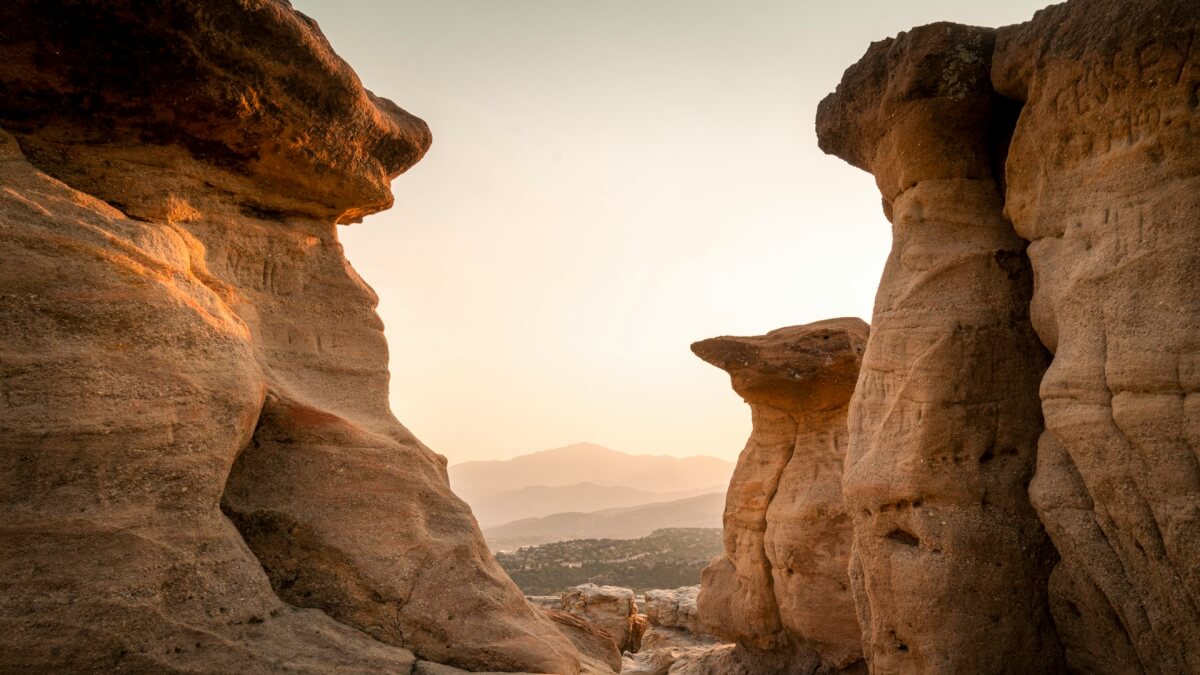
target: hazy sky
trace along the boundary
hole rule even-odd
[[[355,68],[366,86],[428,121],[435,141],[425,160],[394,182],[395,208],[340,231],[351,263],[377,292],[391,350],[391,399],[398,418],[450,462],[511,456],[586,440],[633,453],[737,457],[750,430],[749,413],[722,372],[694,358],[687,347],[696,340],[723,334],[751,334],[836,316],[869,317],[874,293],[891,240],[872,177],[818,151],[813,126],[816,105],[873,41],[936,19],[991,26],[1023,21],[1045,2],[882,1],[532,0],[292,0],[295,7],[316,19],[338,53]]]

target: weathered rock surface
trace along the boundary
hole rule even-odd
[[[560,609],[548,608],[540,608],[540,611],[552,621],[558,630],[572,642],[582,655],[603,664],[609,670],[619,672],[621,668],[621,652],[611,634],[590,621]]]
[[[620,651],[636,650],[635,637],[634,625],[635,617],[638,613],[635,594],[631,589],[614,586],[600,586],[589,583],[567,589],[561,596],[561,606],[562,610],[586,620],[600,627],[611,635]]]
[[[876,298],[871,336],[850,411],[850,437],[843,487],[847,509],[854,516],[854,548],[851,572],[867,658],[873,673],[1061,673],[1061,652],[1047,606],[1046,583],[1055,556],[1027,496],[1041,424],[1038,384],[1047,361],[1027,316],[1033,280],[1022,242],[1004,216],[999,174],[1013,110],[991,91],[989,77],[994,30],[935,23],[874,44],[819,107],[816,125],[822,149],[874,174],[893,228],[893,243]]]
[[[660,589],[648,590],[644,595],[644,612],[650,625],[659,627],[678,628],[697,634],[705,634],[711,632],[700,619],[697,602],[700,586],[696,585],[674,589]]]
[[[280,0],[135,2],[17,0],[0,4],[0,125],[8,131],[0,137],[0,345],[0,382],[0,670],[207,672],[340,671],[411,672],[414,656],[471,669],[577,673],[578,652],[521,594],[492,559],[467,508],[448,489],[444,462],[393,419],[387,404],[387,353],[372,291],[348,267],[334,225],[389,206],[389,181],[421,157],[431,138],[424,123],[366,91],[309,20]]]
[[[647,651],[717,645],[721,643],[700,619],[697,601],[700,585],[673,589],[657,589],[647,591],[644,596],[644,611],[647,625],[640,641],[639,651]]]
[[[718,636],[737,643],[747,653],[793,654],[782,663],[816,663],[827,669],[852,668],[862,660],[861,638],[847,576],[852,521],[843,508],[841,489],[842,465],[847,442],[847,407],[856,382],[869,327],[859,319],[835,319],[777,330],[760,337],[720,337],[695,343],[691,348],[700,358],[729,372],[734,389],[751,405],[753,431],[740,457],[727,494],[724,532],[726,553],[705,570],[698,600],[700,617]]]
[[[1053,613],[1072,670],[1090,673],[1200,673],[1200,3],[1172,0],[1077,0],[1041,11],[1032,21],[1000,30],[991,75],[997,92],[1024,103],[1007,158],[1005,211],[1021,237],[1026,238],[1036,280],[1032,302],[1032,323],[1054,358],[1040,385],[1045,423],[1030,495],[1061,557],[1049,583]]]
[[[1200,4],[1170,0],[1076,0],[1042,10],[1028,23],[993,31],[945,24],[923,27],[871,47],[818,112],[821,147],[874,174],[896,237],[876,304],[875,324],[851,414],[851,443],[844,488],[856,519],[855,594],[874,672],[1059,672],[1058,641],[1070,671],[1093,673],[1200,673],[1200,405],[1200,280],[1200,141],[1195,131],[1200,123]],[[1026,493],[1058,552],[1046,550],[1029,514]],[[1052,354],[1048,370],[1029,338],[1029,324]],[[1044,425],[1028,402],[1040,403]]]
[[[710,646],[727,644],[727,642],[709,634],[699,634],[680,628],[648,625],[643,635],[639,649],[639,653],[665,649],[673,649]]]
[[[848,670],[832,671],[822,663],[815,652],[789,653],[777,650],[769,651],[760,651],[733,644],[721,644],[686,647],[669,647],[625,656],[622,675],[763,675],[768,673],[778,675],[810,675],[834,672],[865,673],[865,665],[860,661]]]

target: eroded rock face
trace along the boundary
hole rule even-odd
[[[603,672],[617,672],[621,670],[622,656],[621,651],[611,634],[590,621],[564,610],[543,607],[539,610],[552,621],[557,629],[574,644],[582,656],[590,658],[603,665]]]
[[[639,647],[639,651],[648,651],[718,645],[720,641],[712,634],[712,630],[701,620],[697,602],[700,585],[670,589],[657,589],[645,591],[644,605],[646,625]]]
[[[704,634],[710,631],[700,619],[697,602],[700,586],[690,586],[673,589],[660,589],[648,590],[644,596],[644,609],[649,625],[682,629],[697,634]]]
[[[1038,385],[1047,360],[1027,317],[1032,280],[1022,241],[1005,218],[995,169],[1002,164],[1009,109],[990,89],[989,73],[994,31],[950,24],[933,24],[872,45],[861,61],[849,68],[837,90],[820,104],[817,122],[821,148],[875,174],[893,230],[893,244],[877,294],[871,335],[849,415],[850,435],[843,486],[847,508],[854,518],[854,550],[850,569],[868,660],[874,673],[1061,673],[1061,652],[1049,614],[1045,587],[1055,557],[1025,491],[1033,472],[1041,421]]]
[[[1052,609],[1070,666],[1079,673],[1200,673],[1200,353],[1200,4],[1171,1],[1075,1],[1046,9],[1026,24],[1000,29],[992,73],[998,92],[1024,103],[1008,156],[1005,212],[1026,240],[1036,279],[1031,313],[1035,328],[1054,358],[1040,385],[1045,423],[1030,495],[1062,559],[1050,579]]]
[[[734,389],[751,405],[754,429],[740,457],[728,490],[724,523],[725,554],[705,569],[698,601],[700,618],[719,636],[738,643],[745,652],[795,654],[792,664],[807,659],[828,669],[851,668],[862,660],[860,635],[846,573],[850,547],[850,519],[843,508],[841,488],[842,464],[847,442],[846,414],[868,336],[868,326],[859,319],[837,319],[777,330],[760,337],[720,337],[695,343],[691,348],[700,358],[729,372]]]
[[[579,671],[577,651],[523,597],[492,559],[467,508],[449,490],[443,461],[393,419],[387,404],[387,352],[372,293],[344,259],[334,226],[390,205],[389,181],[422,156],[431,138],[424,123],[366,91],[309,20],[280,0],[229,2],[16,2],[0,5],[1,127],[0,243],[4,404],[0,414],[0,669],[252,672],[283,669],[409,672],[417,656],[470,669],[567,673]]]
[[[638,612],[635,594],[631,589],[614,586],[600,586],[589,583],[567,589],[561,596],[561,609],[569,613],[591,622],[610,633],[620,651],[636,650],[634,624]]]
[[[853,575],[873,672],[1059,672],[1057,641],[1072,672],[1169,673],[1200,671],[1200,470],[1196,454],[1200,340],[1200,188],[1200,97],[1200,4],[1169,1],[1074,0],[1042,11],[1028,23],[992,31],[948,24],[926,26],[873,46],[819,109],[818,132],[823,148],[875,174],[896,238],[877,299],[875,324],[851,414],[851,443],[844,488],[856,519]],[[1027,506],[1031,500],[1058,553],[1046,550]],[[1048,368],[1029,336],[1029,325],[1053,355]],[[1040,403],[1044,426],[1029,401]],[[1055,627],[1044,619],[1049,604]]]

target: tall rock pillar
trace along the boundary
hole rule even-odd
[[[761,337],[716,337],[691,346],[700,358],[730,373],[733,387],[751,406],[754,427],[730,482],[724,518],[725,553],[706,568],[698,601],[701,618],[722,636],[740,645],[731,656],[752,672],[850,672],[863,670],[861,640],[846,572],[850,546],[850,520],[843,506],[840,477],[847,444],[847,410],[868,336],[868,325],[856,318],[842,318],[775,330]],[[730,664],[725,672],[742,672]]]
[[[1046,584],[1055,556],[1027,496],[1042,425],[1038,387],[1047,360],[1027,317],[1032,281],[1024,244],[1002,213],[1002,188],[997,177],[1015,111],[992,92],[989,77],[994,31],[951,24],[933,24],[872,45],[819,107],[817,125],[821,148],[875,175],[895,237],[876,299],[871,336],[849,414],[850,437],[842,488],[855,530],[850,573],[868,661],[873,673],[1061,673],[1061,651],[1047,605]]]
[[[1137,2],[1076,0],[1040,11],[1030,22],[1000,30],[992,74],[998,92],[1024,102],[1007,161],[1006,213],[1026,240],[1036,280],[1031,313],[1038,335],[1055,356],[1041,386],[1045,423],[1031,497],[1062,559],[1050,581],[1053,612],[1072,670],[1091,673],[1200,673],[1200,89],[1200,3],[1174,0]]]

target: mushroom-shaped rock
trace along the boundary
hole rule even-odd
[[[876,298],[871,335],[849,413],[850,436],[842,488],[855,529],[851,576],[869,664],[874,673],[1062,673],[1061,651],[1048,610],[1046,583],[1056,556],[1030,503],[1026,489],[1033,472],[1041,419],[1038,386],[1047,361],[1028,318],[1033,279],[1022,241],[1005,218],[999,174],[1016,107],[993,92],[989,79],[995,34],[992,30],[944,23],[920,27],[872,45],[818,108],[817,127],[821,147],[874,174],[893,228],[893,243]]]
[[[737,643],[745,653],[793,654],[831,670],[861,666],[861,637],[849,588],[847,569],[851,541],[850,520],[843,507],[841,488],[842,465],[847,444],[847,411],[868,337],[868,325],[856,318],[842,318],[775,330],[761,337],[716,337],[693,344],[691,349],[702,359],[729,372],[733,387],[751,406],[753,430],[729,484],[724,519],[725,553],[705,569],[698,601],[700,619],[719,636]]]
[[[634,618],[637,613],[636,596],[631,589],[614,586],[600,586],[590,583],[568,588],[561,596],[561,610],[592,622],[610,634],[621,651],[632,650],[635,646]]]

